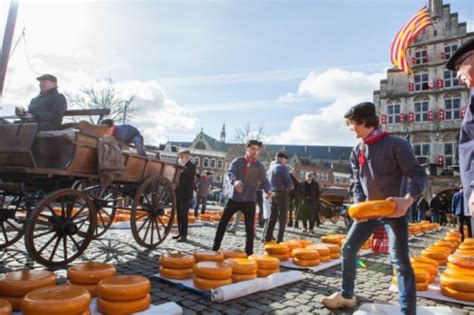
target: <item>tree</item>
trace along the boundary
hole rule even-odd
[[[136,113],[136,108],[133,103],[135,96],[131,96],[127,98],[123,98],[118,94],[116,89],[113,84],[114,82],[110,79],[87,86],[82,87],[77,94],[69,94],[67,95],[72,108],[77,109],[110,109],[110,113],[108,117],[113,120],[122,124],[127,123],[132,116]],[[98,123],[97,117],[91,116],[86,116],[90,123]],[[76,121],[81,119],[76,117],[72,119]]]
[[[255,127],[248,121],[244,126],[235,128],[235,132],[234,141],[237,143],[231,144],[228,149],[228,157],[229,161],[230,161],[237,157],[242,155],[246,147],[246,143],[250,140],[257,140],[261,141],[265,139],[266,135],[264,129],[263,124],[259,124],[259,125]],[[267,147],[264,143],[260,155],[261,159],[265,160],[269,157],[271,158]]]

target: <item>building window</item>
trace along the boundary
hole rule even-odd
[[[416,65],[423,64],[428,62],[428,57],[427,50],[420,50],[415,52],[415,63]]]
[[[201,166],[205,167],[209,167],[209,159],[208,158],[204,158],[203,161],[203,165]]]
[[[455,143],[445,143],[444,146],[444,151],[445,167],[448,168],[448,167],[453,165],[454,164],[455,150]]]
[[[211,159],[210,166],[211,168],[215,168],[216,166],[216,160],[215,159]]]
[[[217,173],[216,176],[216,182],[221,183],[222,181],[222,174],[221,173]]]
[[[415,155],[418,157],[424,157],[429,158],[430,154],[430,144],[428,143],[421,143],[419,144],[413,144],[414,152],[415,150]]]
[[[444,57],[447,61],[450,58],[457,49],[458,48],[457,44],[449,44],[444,47]]]
[[[445,119],[448,120],[453,120],[460,119],[461,117],[461,99],[458,97],[454,98],[451,98],[445,99]]]
[[[399,104],[397,105],[388,105],[387,109],[388,117],[388,124],[391,124],[400,123],[400,106]]]
[[[223,167],[223,161],[222,160],[218,160],[217,163],[217,168],[222,169]]]
[[[415,113],[415,122],[421,122],[428,121],[429,101],[420,101],[414,103]]]
[[[199,157],[195,157],[194,160],[194,164],[199,167],[200,165],[200,158]]]
[[[415,91],[420,91],[429,90],[429,74],[427,73],[417,73],[419,74],[415,74]]]
[[[450,87],[455,87],[459,86],[459,80],[455,77],[457,77],[457,72],[455,71],[446,70],[445,72],[444,70],[444,83],[445,87],[449,88]]]

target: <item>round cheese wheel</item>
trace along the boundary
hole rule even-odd
[[[200,216],[200,220],[203,221],[211,221],[211,216],[208,214],[201,214]]]
[[[267,253],[271,255],[288,255],[289,253],[289,248],[287,245],[283,244],[269,243],[270,244],[265,244],[264,248]]]
[[[322,256],[320,255],[319,259],[321,263],[325,262],[329,262],[331,260],[331,256],[329,255],[324,255]]]
[[[396,202],[389,200],[376,200],[372,201],[361,202],[354,204],[349,207],[348,213],[353,219],[360,220],[365,220],[384,217],[388,216],[394,213],[397,205]]]
[[[340,253],[341,251],[341,247],[338,245],[331,243],[323,243],[325,244],[321,244],[326,247],[330,250],[330,253]]]
[[[426,249],[421,252],[421,255],[438,261],[439,263],[439,260],[443,260],[447,259],[448,254],[447,254],[444,252],[430,250]]]
[[[0,315],[11,315],[13,310],[11,303],[7,300],[5,299],[1,299],[0,297]]]
[[[196,261],[196,260],[193,255],[178,253],[166,253],[161,255],[160,260],[160,266],[167,268],[174,269],[188,269],[193,267]]]
[[[253,273],[245,274],[232,274],[232,282],[235,283],[245,281],[252,280],[258,277],[256,272]]]
[[[459,274],[444,271],[440,277],[440,283],[445,286],[453,289],[465,292],[469,292],[474,293],[474,276],[471,275]]]
[[[78,314],[86,310],[89,306],[91,299],[90,293],[85,289],[75,286],[61,285],[59,286],[46,287],[37,289],[25,295],[21,303],[21,309],[25,315],[33,314],[37,315],[66,314]]]
[[[443,285],[441,285],[441,293],[446,296],[459,300],[463,301],[474,302],[474,293],[472,292],[467,292],[454,289],[448,287]]]
[[[267,255],[254,254],[249,257],[249,259],[255,260],[257,263],[258,268],[257,271],[261,269],[273,270],[278,269],[279,269],[280,261],[279,259],[271,256]]]
[[[331,252],[329,248],[325,245],[321,244],[316,244],[318,245],[313,245],[305,247],[308,249],[314,249],[318,251],[320,257],[323,256],[329,256]]]
[[[220,251],[195,251],[193,254],[196,260],[196,262],[207,261],[221,262],[225,259],[224,254]]]
[[[223,253],[225,258],[247,258],[247,255],[245,251],[238,249],[231,249],[227,250],[222,250]]]
[[[417,262],[412,262],[411,264],[413,268],[417,268],[425,270],[429,272],[431,274],[429,275],[435,276],[438,272],[438,268],[433,266],[433,265]]]
[[[257,272],[257,276],[260,277],[266,277],[274,273],[276,273],[280,271],[280,269],[278,268],[274,269],[258,269]]]
[[[114,276],[116,273],[115,267],[111,264],[95,262],[88,262],[86,263],[74,265],[68,268],[67,275],[68,279],[73,283],[77,284],[96,285],[101,280],[110,276]]]
[[[319,253],[317,250],[311,249],[309,249],[297,248],[293,250],[292,255],[294,258],[306,260],[318,260],[319,258]]]
[[[56,286],[56,275],[52,272],[44,270],[36,270],[26,269],[24,270],[10,272],[6,273],[0,280],[0,295],[19,297],[23,296],[32,291],[39,288],[51,286]]]
[[[23,299],[23,297],[16,297],[4,296],[0,296],[0,298],[7,300],[12,306],[12,310],[15,311],[19,311],[21,308],[21,303]]]
[[[435,246],[444,247],[448,248],[451,251],[449,252],[453,252],[456,247],[451,242],[444,240],[440,240],[434,243]]]
[[[474,257],[474,250],[461,249],[457,249],[454,253],[460,255],[470,257]]]
[[[465,238],[462,244],[467,245],[474,245],[474,238]]]
[[[110,301],[105,299],[99,298],[97,300],[97,308],[99,312],[106,314],[131,314],[144,311],[150,307],[151,303],[151,298],[149,294],[141,298],[132,300],[122,301]]]
[[[473,250],[474,250],[474,243],[466,243],[465,242],[461,243],[458,247],[458,249]]]
[[[319,259],[309,260],[294,258],[293,259],[293,263],[296,265],[300,266],[309,267],[316,266],[320,264],[320,260]]]
[[[194,265],[194,272],[196,277],[213,280],[220,280],[229,279],[232,274],[232,267],[222,262],[202,261]]]
[[[279,243],[282,245],[286,245],[288,247],[289,251],[290,255],[295,248],[300,248],[304,247],[300,243],[296,241],[290,240],[291,241],[286,241]]]
[[[302,247],[303,248],[307,248],[305,247],[309,246],[313,244],[313,241],[312,240],[300,239],[296,239],[298,240],[293,240],[300,243]]]
[[[412,263],[415,262],[425,263],[428,264],[432,265],[437,268],[439,267],[439,265],[437,261],[429,258],[428,257],[418,256],[413,256],[415,257],[411,257],[410,260]]]
[[[118,275],[106,278],[100,281],[98,285],[98,296],[103,299],[111,301],[126,301],[139,299],[145,297],[149,293],[151,286],[150,281],[146,278],[142,276],[134,275]]]
[[[287,261],[289,259],[289,255],[285,254],[280,255],[276,254],[268,254],[271,256],[280,260],[281,261]]]
[[[195,224],[196,222],[196,218],[194,216],[190,216],[189,218],[188,216],[188,224]]]
[[[459,267],[466,268],[474,268],[474,256],[467,256],[459,254],[456,253],[456,254],[449,255],[448,258],[447,258],[449,262]]]
[[[214,215],[210,217],[211,221],[219,221],[221,220],[221,216],[219,215]]]
[[[424,291],[428,290],[429,282],[424,282],[422,283],[416,282],[416,291]],[[397,285],[397,278],[395,277],[393,277],[392,282],[395,285]]]
[[[206,279],[195,276],[193,278],[193,282],[194,286],[202,290],[207,290],[216,288],[227,285],[232,283],[232,278],[230,277],[226,279],[216,280]]]
[[[465,274],[470,275],[473,273],[473,269],[471,268],[466,268],[460,267],[448,261],[446,270],[447,270],[460,274]]]
[[[419,268],[413,268],[413,270],[415,274],[415,278],[417,283],[422,283],[429,282],[431,276],[429,272]]]
[[[97,295],[97,286],[95,283],[94,285],[78,284],[73,283],[68,280],[66,283],[68,285],[77,286],[86,289],[90,293],[92,297],[96,297]]]
[[[321,237],[321,242],[323,243],[334,244],[339,245],[341,242],[342,238],[344,238],[344,236],[342,235],[327,235]]]
[[[232,270],[232,274],[254,274],[257,270],[257,265],[256,261],[246,258],[229,258],[224,260],[224,262],[230,266],[231,266]]]
[[[338,259],[342,256],[341,255],[340,253],[332,253],[331,252],[330,257],[332,260],[337,259]]]
[[[166,278],[180,280],[187,279],[192,277],[194,273],[193,268],[183,269],[178,269],[166,268],[162,266],[161,266],[159,270],[161,276],[165,277]]]

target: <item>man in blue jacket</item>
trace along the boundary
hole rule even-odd
[[[109,134],[115,137],[117,140],[127,144],[133,143],[137,152],[142,156],[146,156],[146,153],[144,149],[144,144],[143,137],[136,127],[126,124],[119,125],[115,125],[113,119],[105,119],[100,123],[109,126],[110,130]]]
[[[469,211],[466,211],[468,207],[464,207],[464,199],[463,188],[461,185],[458,192],[453,195],[452,199],[452,203],[451,210],[454,215],[458,217],[459,225],[459,231],[461,234],[462,241],[464,241],[464,225],[468,226],[468,233],[469,237],[472,237],[471,217]]]

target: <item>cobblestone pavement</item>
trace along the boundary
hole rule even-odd
[[[337,311],[333,312],[323,307],[319,302],[320,298],[339,289],[341,282],[340,266],[337,266],[316,274],[305,273],[305,280],[268,291],[255,294],[223,303],[214,303],[198,295],[171,285],[152,280],[152,297],[154,305],[173,301],[184,307],[184,314],[259,314],[266,313],[289,314],[351,314],[354,310]],[[188,244],[178,243],[168,237],[159,249],[145,250],[136,244],[129,230],[109,230],[101,239],[93,241],[82,257],[75,262],[91,260],[114,263],[121,274],[139,274],[149,277],[158,272],[160,254],[172,250],[191,252],[195,250],[210,249],[216,230],[215,226],[190,227]],[[398,304],[398,294],[388,291],[393,273],[387,255],[371,254],[362,258],[368,268],[359,268],[356,283],[356,296],[360,302],[373,302]],[[0,252],[0,273],[26,268],[44,268],[28,259],[22,240],[6,250]],[[315,240],[328,233],[346,233],[346,229],[341,219],[337,225],[327,221],[313,234],[304,234],[292,227],[287,230],[286,238],[309,238]],[[444,228],[442,231],[416,238],[410,242],[410,255],[417,254],[424,248],[443,236],[449,228]],[[236,235],[226,234],[223,244],[227,248],[244,248],[245,233],[242,224]],[[447,305],[465,314],[474,314],[474,308],[456,304],[439,302],[423,298],[418,298],[418,305]],[[64,282],[66,269],[55,270]],[[256,253],[264,248],[260,242],[256,242]],[[258,228],[258,237],[262,231]]]

